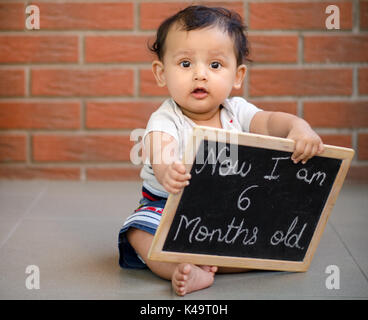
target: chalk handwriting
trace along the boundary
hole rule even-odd
[[[299,241],[307,225],[307,223],[304,224],[299,234],[297,233],[292,233],[296,226],[298,222],[298,217],[295,217],[295,218],[289,227],[289,228],[285,235],[283,231],[279,230],[274,233],[270,240],[270,243],[275,246],[281,243],[282,243],[287,247],[293,248],[295,247],[302,250],[304,248],[299,246]]]
[[[220,176],[235,175],[239,175],[243,177],[247,176],[251,169],[251,163],[243,162],[238,170],[239,164],[238,160],[233,161],[233,159],[224,157],[224,155],[231,149],[227,146],[223,146],[218,153],[217,157],[215,157],[215,148],[210,148],[206,158],[203,164],[199,169],[195,168],[195,173],[197,174],[201,173],[208,164],[212,164],[212,170],[211,175],[214,175],[216,171],[217,165],[219,165],[219,169],[218,172]],[[225,160],[219,160],[223,158]]]
[[[239,210],[246,211],[250,205],[251,203],[250,198],[244,196],[247,191],[253,188],[257,188],[259,186],[257,185],[252,185],[244,190],[240,195],[238,199],[237,206]],[[246,202],[246,204],[244,207],[243,202]]]
[[[248,228],[243,228],[244,222],[244,218],[237,226],[235,223],[235,216],[232,220],[231,223],[227,225],[227,229],[223,230],[219,228],[211,230],[204,225],[200,225],[201,221],[202,221],[201,217],[197,217],[190,220],[184,215],[181,215],[179,224],[174,237],[172,241],[175,241],[179,235],[179,234],[188,230],[187,234],[189,243],[191,243],[194,241],[200,242],[209,241],[224,242],[228,244],[234,244],[237,239],[243,234],[242,245],[253,245],[257,240],[258,227],[254,227],[251,232]]]
[[[178,224],[176,224],[173,241],[181,239],[191,244],[196,243],[225,243],[229,245],[240,244],[246,246],[254,245],[259,237],[259,226],[247,226],[245,219],[235,216],[226,221],[218,220],[218,227],[214,227],[210,222],[206,222],[205,218],[201,216],[190,217],[182,214]],[[210,174],[219,176],[238,175],[243,178],[247,176],[252,170],[252,163],[248,160],[243,161],[225,156],[230,149],[226,144],[222,147],[218,146],[218,154],[215,147],[208,148],[208,153],[205,160],[198,166],[195,167],[195,173],[199,174],[208,166],[213,165],[210,168]],[[301,222],[299,216],[295,215],[282,227],[278,227],[266,241],[272,246],[278,246],[283,251],[287,248],[298,250],[304,250],[304,246],[301,246],[303,234],[308,234],[307,227],[309,222]],[[326,173],[322,171],[314,170],[309,167],[292,166],[296,179],[310,185],[323,186],[327,177]],[[236,208],[241,212],[247,211],[259,198],[260,192],[252,192],[263,185],[253,184],[246,185],[238,189],[242,190],[237,199]],[[272,162],[272,168],[267,172],[262,172],[261,177],[268,181],[274,181],[276,184],[282,177],[282,172],[279,168],[284,164],[282,160],[290,160],[290,156],[278,156],[269,158]],[[301,211],[294,211],[298,215]],[[228,217],[225,212],[223,217]],[[260,243],[265,243],[261,238]]]
[[[326,174],[327,173],[319,171],[314,173],[313,174],[308,180],[308,171],[306,168],[302,168],[297,172],[296,177],[297,179],[302,180],[309,184],[310,184],[315,181],[316,181],[317,183],[320,178],[319,186],[322,186],[323,182],[324,182],[326,177]]]
[[[291,158],[289,157],[276,157],[278,158],[273,158],[271,159],[276,161],[274,166],[270,175],[266,175],[265,174],[264,179],[269,180],[277,180],[279,177],[279,175],[274,176],[275,171],[278,164],[279,160],[287,160]]]

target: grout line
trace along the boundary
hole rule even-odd
[[[353,72],[352,77],[352,93],[351,98],[354,99],[358,98],[359,96],[359,85],[358,70],[359,70],[357,66],[353,66],[352,68]]]
[[[360,151],[358,147],[358,136],[359,134],[356,128],[354,129],[353,129],[351,134],[352,140],[352,147],[355,151],[355,154],[353,158],[353,163],[355,163],[360,160],[358,159],[359,155],[359,151]]]
[[[140,28],[140,3],[137,3],[136,0],[133,4],[133,17],[134,19],[133,24],[134,22],[133,30],[134,32],[138,32],[141,31]]]
[[[82,66],[85,65],[85,42],[86,40],[84,35],[80,35],[79,33],[78,38],[78,60],[77,64]]]
[[[31,95],[31,68],[27,66],[24,68],[25,76],[25,92],[24,96],[25,98],[29,98]]]
[[[298,59],[296,64],[300,66],[304,66],[305,65],[304,58],[304,37],[303,33],[299,32],[298,37],[298,41],[297,46],[298,44],[297,51],[297,59]]]
[[[297,101],[297,116],[304,119],[304,106],[303,102],[299,99]]]
[[[360,30],[360,2],[356,1],[353,1],[352,6],[352,30],[351,30],[353,35],[355,34],[359,34],[359,33],[364,30]]]
[[[135,68],[134,71],[134,77],[133,81],[134,89],[133,97],[137,100],[140,96],[140,81],[141,83],[140,74],[140,68]]]
[[[33,136],[31,132],[26,132],[26,147],[25,145],[26,153],[26,166],[31,164],[33,160]]]
[[[16,223],[11,229],[5,239],[0,242],[0,251],[2,248],[5,244],[11,237],[15,232],[18,227],[25,217],[30,213],[31,209],[35,206],[45,193],[47,189],[47,187],[44,188],[44,189],[40,191],[40,192],[31,203],[27,209],[26,209],[24,214],[22,215],[21,216]]]

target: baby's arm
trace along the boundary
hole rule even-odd
[[[295,148],[291,159],[297,164],[300,160],[304,164],[309,159],[315,155],[323,152],[324,148],[322,141],[318,134],[314,131],[306,121],[291,114],[279,112],[268,112],[263,111],[256,113],[251,122],[250,127],[250,132],[261,134],[282,137],[291,139],[295,141]]]
[[[178,152],[178,147],[175,139],[167,133],[154,131],[148,134],[145,140],[145,156],[149,156],[150,162],[157,180],[169,193],[178,193],[181,189],[189,184],[190,174],[186,173],[186,169],[183,163],[179,161]]]

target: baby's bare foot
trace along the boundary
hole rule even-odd
[[[199,266],[188,264],[179,264],[176,268],[173,274],[172,279],[172,285],[174,290],[178,295],[183,296],[188,293],[208,287],[214,282],[214,275],[217,270],[217,267],[205,266]]]

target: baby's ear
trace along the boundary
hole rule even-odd
[[[240,89],[241,87],[246,74],[247,67],[243,64],[242,64],[237,67],[236,75],[233,87],[236,89]]]
[[[166,81],[164,73],[164,66],[162,62],[158,60],[156,60],[152,62],[152,71],[155,77],[157,84],[159,87],[163,87],[166,85]]]

